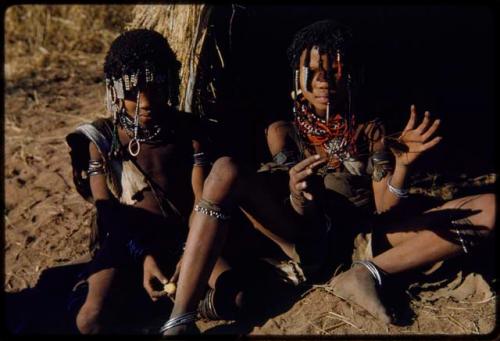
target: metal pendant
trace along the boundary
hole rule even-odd
[[[129,154],[135,157],[140,153],[141,146],[140,148],[140,143],[136,138],[132,138],[129,142],[128,146]],[[133,150],[135,149],[135,151]],[[134,147],[135,145],[135,148]]]

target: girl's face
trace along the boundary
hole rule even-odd
[[[138,113],[139,117],[139,124],[142,126],[158,123],[161,114],[165,113],[167,106],[166,90],[164,86],[152,83],[147,85],[144,89],[139,90],[139,109]],[[133,119],[135,116],[137,105],[137,88],[130,91],[125,91],[125,96],[124,105],[128,115]]]
[[[330,110],[339,106],[341,100],[339,83],[342,79],[342,66],[336,58],[330,58],[328,54],[324,53],[320,54],[317,46],[315,46],[308,51],[307,49],[303,51],[300,58],[299,71],[299,80],[300,88],[304,97],[309,103],[319,117],[325,117],[328,104],[330,104]],[[308,86],[305,83],[305,76],[304,67],[309,67]],[[308,52],[310,61],[309,65],[305,65],[305,59]],[[330,76],[331,82],[327,81]]]

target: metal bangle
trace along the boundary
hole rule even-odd
[[[400,198],[404,198],[408,197],[408,189],[400,189],[395,187],[391,185],[392,176],[390,176],[387,181],[388,188],[390,192],[394,194],[396,197]]]
[[[462,236],[462,234],[459,228],[455,228],[454,231],[455,232],[463,250],[467,255],[468,251],[465,241]],[[461,226],[460,225],[459,221],[455,220],[451,221],[452,226],[457,227]],[[466,219],[468,220],[467,217]]]
[[[208,164],[208,159],[204,152],[201,152],[193,154],[193,164],[196,166],[203,166]]]
[[[189,312],[170,319],[166,321],[160,329],[159,331],[162,335],[166,330],[176,327],[180,325],[188,324],[197,320],[197,313],[198,312],[194,311],[193,312]]]
[[[371,261],[354,261],[353,264],[353,266],[357,264],[363,265],[370,273],[380,287],[382,284],[382,278],[378,269]]]
[[[89,160],[89,166],[87,172],[89,176],[92,176],[101,174],[105,174],[105,170],[103,162],[100,160]]]

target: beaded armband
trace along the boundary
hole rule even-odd
[[[291,167],[298,163],[298,157],[296,152],[292,150],[288,150],[284,149],[273,156],[273,161],[279,165],[283,165],[289,167]]]
[[[379,152],[375,152],[370,158],[370,162],[372,166],[372,177],[373,181],[378,182],[382,180],[388,173],[389,170],[392,169],[390,155],[388,152],[383,151]]]

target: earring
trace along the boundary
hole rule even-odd
[[[303,67],[304,77],[304,82],[305,90],[308,90],[309,89],[308,85],[309,77],[309,68],[307,67]]]
[[[134,121],[134,137],[129,141],[128,148],[130,154],[135,157],[139,154],[140,150],[140,142],[138,138],[139,120],[140,95],[140,91],[137,91],[137,95],[136,106]]]
[[[328,101],[326,111],[326,123],[328,124],[330,116],[330,104]]]
[[[340,50],[337,50],[336,58],[337,60],[338,70],[337,75],[337,79],[340,80],[342,75],[342,70],[341,57]]]
[[[299,69],[296,69],[294,73],[295,90],[296,93],[298,94],[300,88],[299,85]]]

